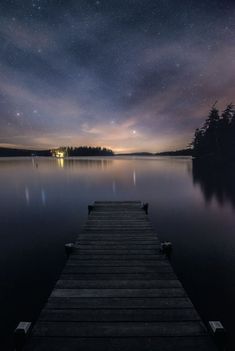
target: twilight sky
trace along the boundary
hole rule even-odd
[[[201,125],[213,103],[218,100],[218,107],[223,108],[227,103],[235,102],[235,0],[229,0],[118,0],[32,0],[0,0],[0,145],[20,146],[38,148],[43,148],[67,145],[94,145],[110,147],[115,151],[161,151],[186,147],[191,140],[195,128]]]

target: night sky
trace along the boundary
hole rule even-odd
[[[235,1],[201,0],[161,0],[151,1],[125,0],[121,1],[107,0],[94,1],[84,0],[36,0],[30,1],[18,0],[0,0],[0,145],[43,148],[67,145],[94,145],[110,147],[115,151],[159,151],[185,148],[191,140],[195,128],[201,125],[213,103],[218,99],[218,107],[223,108],[227,103],[235,102]]]

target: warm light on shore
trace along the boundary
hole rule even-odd
[[[58,151],[55,152],[55,157],[60,158],[64,158],[64,152]]]

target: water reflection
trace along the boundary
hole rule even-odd
[[[58,159],[60,162],[59,166],[63,168],[75,168],[77,167],[90,168],[105,169],[112,165],[112,161],[113,162],[111,159],[107,159],[87,158],[66,158],[64,159]]]
[[[62,158],[58,158],[57,161],[58,165],[60,168],[64,168],[64,159]]]
[[[30,198],[29,191],[28,187],[25,187],[25,194],[26,204],[29,205],[30,203]]]
[[[133,183],[135,187],[136,185],[136,172],[134,169],[133,174]]]
[[[41,198],[43,206],[47,205],[46,204],[46,194],[44,189],[41,189]]]
[[[215,169],[210,167],[206,167],[193,162],[193,183],[199,185],[206,202],[209,203],[215,198],[220,206],[222,206],[229,202],[235,209],[235,184],[234,180],[235,176],[235,169],[231,168],[227,169],[223,168],[224,169]]]
[[[193,167],[190,158],[168,158],[142,157],[138,158],[118,157],[57,159],[53,158],[36,158],[0,159],[0,204],[1,252],[0,281],[4,283],[3,292],[6,297],[0,301],[3,307],[1,311],[5,325],[0,332],[4,337],[9,338],[19,320],[33,320],[46,300],[64,265],[64,244],[75,240],[87,217],[87,205],[96,200],[139,200],[150,203],[149,216],[161,240],[172,240],[174,247],[172,261],[193,301],[198,305],[206,319],[219,319],[225,322],[226,329],[235,324],[229,321],[230,310],[235,309],[235,246],[234,232],[235,222],[234,210],[228,204],[235,204],[234,173],[228,172],[217,174]],[[215,197],[221,206],[205,206],[205,200],[209,202]],[[230,305],[227,312],[225,302]]]
[[[112,183],[112,189],[114,195],[116,192],[116,182],[114,179]]]

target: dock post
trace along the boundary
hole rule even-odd
[[[69,243],[65,244],[65,249],[67,256],[68,257],[72,252],[74,248],[74,243]]]
[[[92,212],[93,208],[93,205],[88,205],[88,215]]]
[[[142,205],[142,209],[145,211],[146,215],[148,214],[148,210],[149,204],[147,203],[143,203]]]
[[[209,321],[209,327],[210,331],[214,337],[216,345],[217,345],[219,350],[221,351],[226,349],[226,331],[221,322],[219,321]]]
[[[168,257],[170,257],[172,252],[172,243],[169,241],[163,241],[165,242],[161,242],[161,246],[160,251],[166,255]]]
[[[14,332],[14,341],[15,351],[20,351],[22,350],[25,343],[27,337],[30,331],[30,330],[32,323],[30,322],[20,322],[16,328]]]

